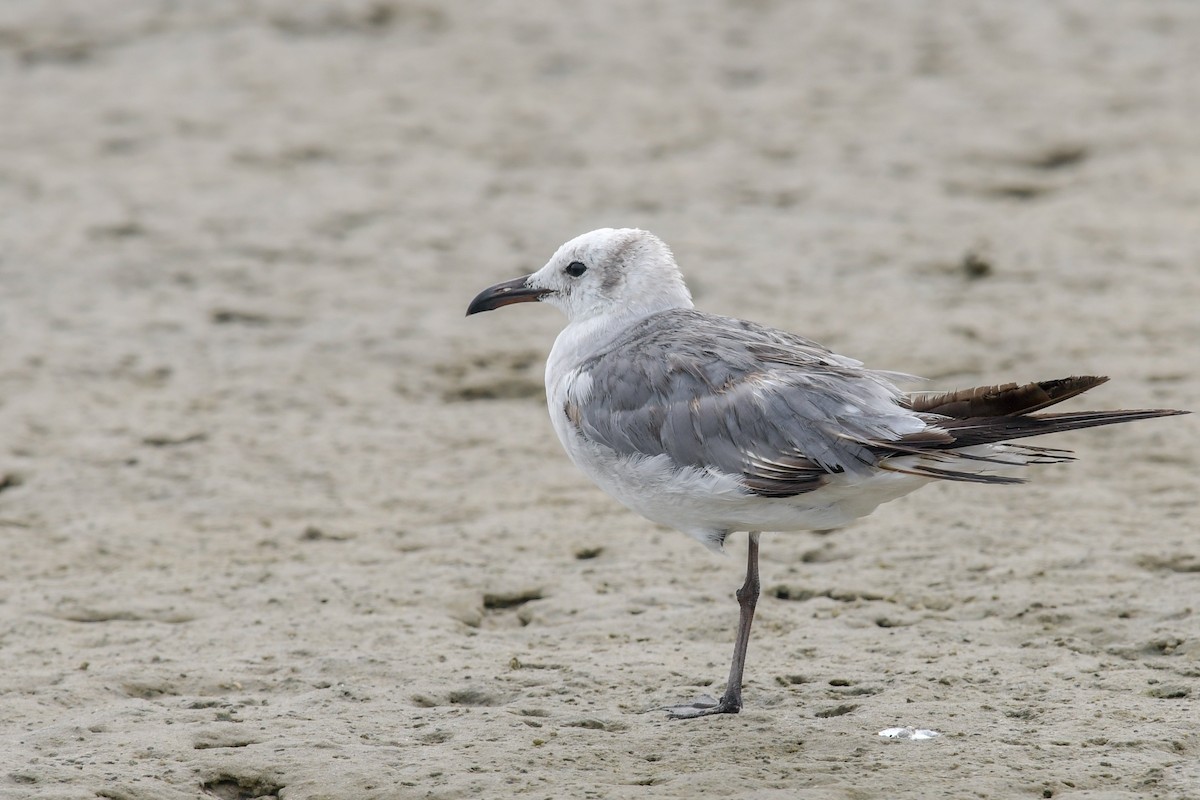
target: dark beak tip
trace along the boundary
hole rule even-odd
[[[527,275],[492,286],[482,291],[472,300],[467,309],[466,316],[486,311],[490,311],[510,304],[540,300],[547,292],[543,290],[530,288],[526,283],[529,277]]]
[[[470,316],[492,309],[486,303],[487,297],[480,296],[471,301],[467,309],[465,316]]]

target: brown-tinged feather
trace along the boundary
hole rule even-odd
[[[917,393],[909,396],[908,404],[914,411],[958,418],[1014,416],[1032,413],[1073,397],[1107,381],[1106,376],[1073,376],[1067,378],[1029,383],[1024,385],[1014,383],[974,388],[945,393],[931,394]]]
[[[1007,476],[972,473],[938,468],[926,465],[916,465],[909,467],[901,467],[886,461],[881,461],[878,466],[883,470],[922,477],[965,482],[988,484],[1018,484],[1025,483],[1026,479]]]
[[[1023,385],[1011,384],[983,387],[936,395],[912,395],[909,406],[919,413],[939,416],[927,430],[888,441],[858,440],[878,456],[877,466],[883,469],[927,477],[961,481],[1002,483],[1017,482],[1021,479],[981,475],[971,472],[933,466],[929,460],[962,459],[1012,465],[1057,463],[1074,459],[1068,450],[1007,444],[1016,439],[1085,428],[1187,413],[1168,409],[1145,409],[1056,413],[1037,416],[1030,413],[1070,398],[1106,381],[1107,377],[1078,376]],[[1017,453],[1019,461],[1015,463],[1003,457],[964,452],[968,447],[1006,443],[1010,453]],[[887,460],[898,455],[923,456],[923,464],[900,466]]]
[[[573,426],[580,429],[582,426],[582,417],[579,407],[574,403],[569,400],[564,404],[564,413]]]
[[[826,483],[828,472],[812,461],[801,456],[782,456],[777,459],[768,459],[757,456],[749,456],[746,461],[743,472],[743,485],[754,494],[765,497],[787,497],[815,490]]]

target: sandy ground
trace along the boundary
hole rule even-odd
[[[878,366],[928,375],[945,388],[1091,372],[1114,377],[1086,399],[1094,408],[1200,405],[1200,4],[1181,2],[940,2],[719,0],[609,3],[262,0],[6,0],[0,9],[0,790],[4,798],[595,798],[1200,797],[1200,536],[1196,533],[1199,418],[1185,417],[1059,437],[1080,462],[1041,470],[1029,487],[932,486],[837,534],[766,535],[763,550],[764,597],[752,643],[744,714],[689,723],[667,721],[658,706],[721,688],[735,624],[744,535],[723,559],[622,509],[570,468],[545,417],[540,367],[562,320],[552,308],[520,307],[464,320],[466,302],[485,285],[538,268],[562,240],[604,224],[649,227],[673,245],[702,307],[792,329]],[[942,731],[933,742],[883,742],[877,731],[905,724]]]

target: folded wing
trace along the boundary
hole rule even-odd
[[[1038,415],[1034,413],[1106,382],[1106,377],[1080,376],[1032,383],[989,386],[946,393],[902,393],[892,381],[910,376],[870,370],[807,339],[745,321],[678,309],[650,316],[603,352],[587,360],[578,370],[589,390],[567,400],[566,414],[586,437],[629,457],[666,455],[678,466],[736,475],[748,492],[767,497],[787,497],[817,489],[834,474],[891,470],[929,478],[990,483],[1017,483],[1022,479],[989,473],[989,468],[1070,461],[1070,451],[1005,443],[1031,436],[1182,413],[1163,409],[1096,411]]]

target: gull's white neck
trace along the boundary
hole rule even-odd
[[[548,392],[552,390],[554,383],[589,357],[604,350],[634,324],[652,314],[675,308],[693,308],[692,302],[688,299],[683,301],[676,300],[658,307],[641,306],[624,308],[619,312],[593,315],[569,322],[556,339],[547,361],[546,374],[546,384]]]

